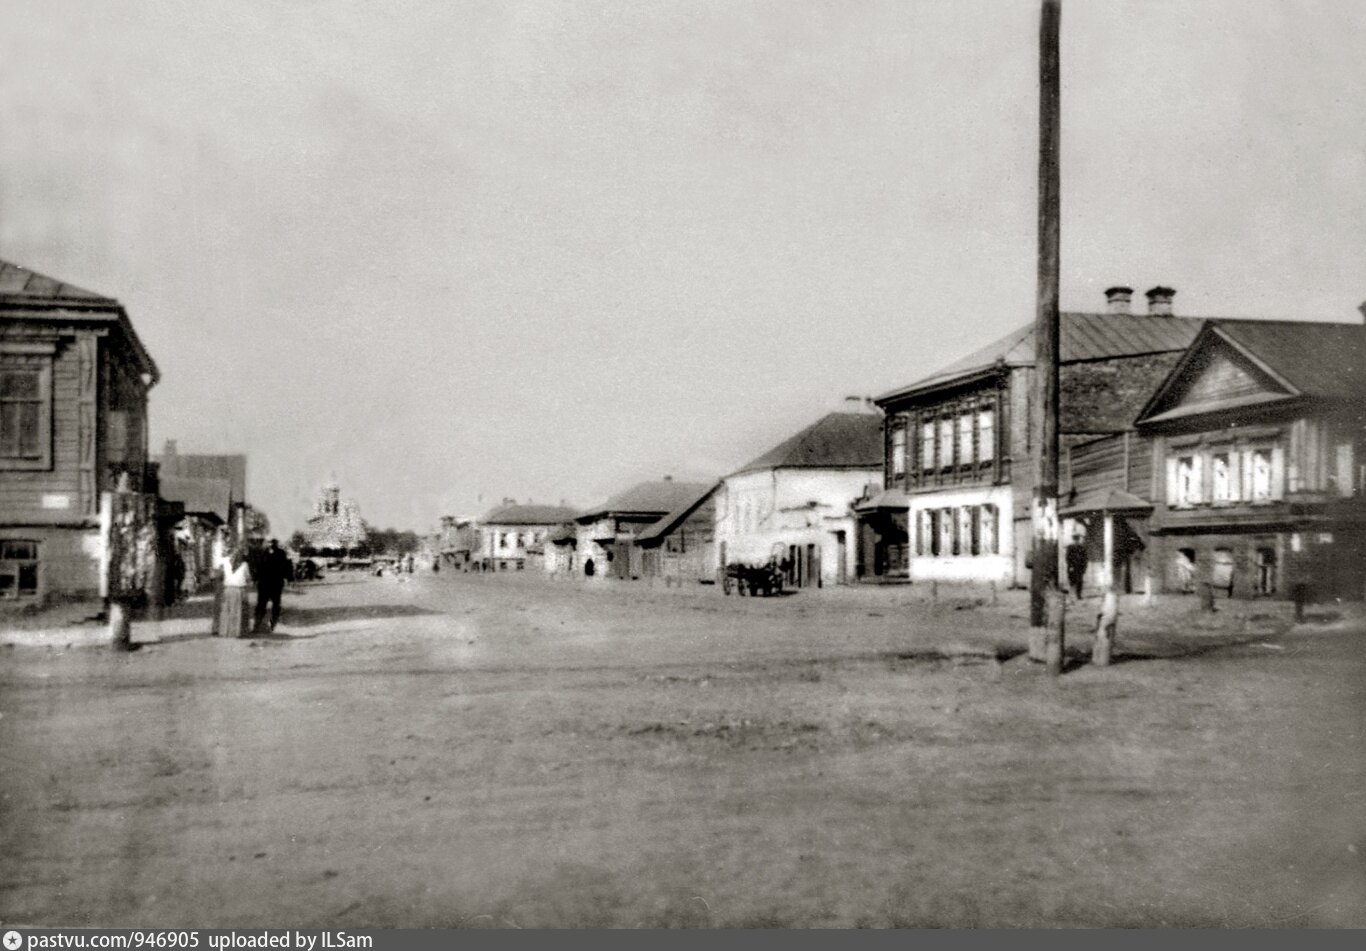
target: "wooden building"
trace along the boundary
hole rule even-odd
[[[881,565],[882,572],[918,580],[961,580],[1013,585],[1026,583],[1032,494],[1031,439],[1027,409],[1035,373],[1032,323],[921,380],[875,399],[887,415],[884,454],[885,494],[859,503],[862,534],[882,538],[887,551],[901,553],[902,563]],[[1158,286],[1147,292],[1149,312],[1141,316],[1129,313],[1130,287],[1109,288],[1105,313],[1066,312],[1060,315],[1060,437],[1064,446],[1131,431],[1139,409],[1181,358],[1199,330],[1202,321],[1172,315],[1173,289]]]
[[[644,549],[634,544],[636,537],[663,518],[708,488],[706,484],[676,482],[667,475],[663,480],[641,483],[575,516],[576,536],[573,547],[575,571],[580,574],[621,579],[641,578],[644,571]]]
[[[717,579],[719,567],[715,542],[715,497],[720,483],[702,490],[639,534],[634,543],[641,549],[642,573],[645,578],[662,580],[670,584],[681,584],[685,582],[713,582]]]
[[[873,411],[830,413],[724,478],[717,494],[716,544],[719,564],[761,565],[776,560],[785,567],[785,582],[792,587],[816,587],[854,580],[855,500],[866,495],[870,482],[880,488],[883,458],[882,417]]]
[[[1212,320],[1138,415],[1138,431],[1150,441],[1151,567],[1160,590],[1172,591],[1207,582],[1234,595],[1292,595],[1295,585],[1305,585],[1313,598],[1361,598],[1366,592],[1366,339],[1363,325],[1275,321]]]
[[[147,432],[147,393],[158,380],[158,369],[139,339],[123,307],[116,301],[0,260],[0,603],[33,603],[49,597],[88,597],[101,593],[100,495],[121,485],[134,492],[149,491]]]

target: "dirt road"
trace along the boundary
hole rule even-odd
[[[0,653],[0,920],[7,924],[142,926],[423,926],[1366,925],[1366,631],[1349,621],[1292,630],[1275,611],[1207,627],[1178,612],[1121,642],[1121,663],[1105,671],[1081,666],[1055,682],[1023,658],[1019,605],[925,604],[897,591],[830,591],[769,600],[723,598],[715,589],[673,590],[447,574],[391,579],[336,579],[287,597],[283,636],[250,642],[183,635],[123,656],[95,649],[12,648]]]

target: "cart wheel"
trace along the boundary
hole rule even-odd
[[[731,590],[732,584],[730,576],[727,574],[722,576],[722,586],[723,594],[727,596],[731,595]]]

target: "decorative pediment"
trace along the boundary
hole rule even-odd
[[[1299,395],[1298,391],[1258,358],[1232,342],[1215,328],[1206,328],[1196,339],[1187,353],[1162,383],[1140,416],[1139,421],[1148,423],[1177,418],[1231,410],[1285,400]]]

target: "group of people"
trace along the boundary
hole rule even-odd
[[[233,540],[225,530],[216,540],[214,563],[221,577],[214,613],[214,635],[222,637],[243,637],[251,633],[261,633],[269,609],[269,631],[273,632],[278,625],[284,588],[293,575],[292,562],[273,537],[265,548],[252,550],[243,540]],[[254,584],[256,591],[253,622],[248,628],[247,588]]]

